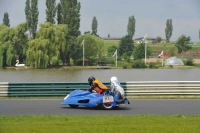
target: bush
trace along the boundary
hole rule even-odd
[[[127,69],[128,68],[128,64],[126,63],[125,63],[122,65],[123,69]]]
[[[133,63],[132,68],[146,68],[145,62],[141,59],[137,59],[139,60],[135,60]]]
[[[149,63],[149,68],[156,68],[156,63],[152,62]]]
[[[188,58],[184,63],[185,65],[190,66],[194,66],[194,63],[192,58]]]
[[[169,52],[169,56],[173,57],[175,54],[175,48],[173,47],[171,48],[170,48]]]
[[[137,59],[135,60],[145,58],[145,53],[144,55],[145,51],[145,45],[146,44],[142,43],[140,44],[135,48],[133,53],[134,59]],[[151,49],[147,44],[147,52],[146,50],[147,54],[146,52],[147,56],[147,57],[151,56],[151,52],[152,54]]]
[[[156,39],[156,42],[159,43],[161,42],[162,38],[158,36]]]
[[[200,68],[200,64],[195,64],[196,67]]]
[[[162,67],[162,62],[159,60],[157,60],[155,66],[156,64],[156,68]]]

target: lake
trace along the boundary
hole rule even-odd
[[[9,68],[5,69],[0,69],[0,82],[87,82],[87,80],[89,76],[93,76],[102,81],[103,82],[109,82],[111,76],[117,76],[119,80],[119,81],[123,82],[130,81],[200,81],[200,69],[196,68],[188,69],[22,69],[12,68]]]

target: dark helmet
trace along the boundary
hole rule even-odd
[[[91,76],[88,78],[88,84],[91,85],[93,83],[91,82],[95,80],[95,77]]]

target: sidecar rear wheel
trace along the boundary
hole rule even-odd
[[[76,108],[80,105],[76,105],[70,104],[68,105],[72,108]]]
[[[104,103],[103,105],[102,103],[102,107],[105,109],[112,109],[114,107],[110,104],[108,104]]]

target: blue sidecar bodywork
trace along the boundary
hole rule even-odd
[[[63,105],[68,105],[73,108],[80,106],[92,107],[101,106],[106,109],[110,109],[112,108],[119,107],[120,104],[130,104],[128,100],[127,99],[123,101],[123,103],[118,104],[115,99],[114,100],[113,94],[109,94],[103,93],[105,94],[92,93],[86,90],[75,90],[73,91],[65,97],[61,103]]]

